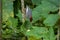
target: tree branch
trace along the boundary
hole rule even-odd
[[[21,0],[21,4],[22,12],[22,21],[24,24],[25,20],[25,11],[24,4],[24,0]]]

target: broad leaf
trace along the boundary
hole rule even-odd
[[[59,3],[60,5],[60,0],[44,0],[47,1],[57,6],[58,7],[60,7]]]
[[[32,27],[34,28],[28,30],[30,30],[29,32],[27,29],[26,36],[32,36],[37,38],[38,39],[44,37],[44,34],[45,36],[48,32],[47,28],[43,27]]]
[[[42,3],[40,5],[33,9],[32,14],[33,18],[33,22],[38,20],[39,19],[45,18],[50,14],[47,14],[51,11],[57,11],[58,10],[58,6],[57,8],[54,4],[49,3],[51,2],[46,1],[42,1]],[[52,8],[51,9],[51,7],[52,7]]]
[[[57,14],[50,14],[46,19],[45,21],[44,19],[44,24],[47,26],[54,26],[58,20],[59,19],[59,15]]]
[[[34,5],[38,5],[41,4],[41,0],[32,0],[32,2]]]

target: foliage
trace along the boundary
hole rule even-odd
[[[56,14],[51,14],[47,17],[48,18],[44,20],[44,24],[47,26],[54,26],[59,18],[60,17]]]
[[[20,8],[21,6],[20,5],[21,3],[18,3],[19,0],[17,0],[16,4],[20,4],[18,5],[17,6],[16,5],[13,7],[13,4],[14,4],[13,1],[16,1],[16,0],[3,0],[3,7],[2,8],[3,9],[2,12],[3,12],[3,16],[2,16],[2,38],[8,40],[8,38],[10,38],[10,40],[12,39],[12,40],[21,40],[22,39],[22,40],[26,40],[26,38],[25,38],[27,36],[28,40],[42,40],[43,39],[43,40],[56,40],[56,36],[57,34],[55,34],[55,31],[54,31],[56,28],[55,28],[56,25],[58,27],[58,25],[57,24],[59,24],[57,22],[59,20],[58,10],[59,8],[58,7],[60,6],[58,5],[60,3],[60,1],[58,2],[58,0],[27,0],[27,1],[32,1],[32,3],[33,5],[30,4],[29,6],[32,7],[32,16],[33,16],[33,19],[31,23],[29,20],[26,19],[26,22],[24,24],[22,23],[22,12],[21,12],[21,8]],[[13,9],[16,8],[14,12]],[[14,17],[14,16],[17,16],[17,18]],[[38,26],[34,24],[38,24]],[[25,3],[28,3],[25,1]],[[33,6],[36,5],[36,7]],[[42,26],[41,26],[42,23]],[[15,11],[17,11],[15,12]],[[18,12],[16,13],[16,12]],[[14,38],[16,38],[14,39]],[[25,4],[26,5],[26,4]],[[57,12],[56,12],[57,11]]]

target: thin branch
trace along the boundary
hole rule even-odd
[[[24,4],[24,0],[21,0],[21,4],[22,12],[22,21],[24,24],[25,20],[25,11]]]

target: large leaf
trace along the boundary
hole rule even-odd
[[[58,6],[57,8],[56,5],[55,5],[50,2],[46,1],[42,1],[42,5],[41,3],[43,10],[45,9],[47,11],[54,11],[58,10]]]
[[[60,5],[60,0],[44,0],[47,1],[57,6],[58,8],[60,6],[59,3]]]
[[[47,1],[57,6],[58,8],[60,6],[59,3],[60,5],[60,0],[32,0],[32,3],[36,5],[38,5],[42,2],[40,1]]]
[[[44,24],[47,26],[54,26],[58,20],[59,19],[59,15],[57,14],[50,14],[46,19],[45,21],[44,19]]]
[[[33,20],[34,21],[38,21],[36,20],[43,18],[41,17],[46,18],[47,17],[49,12],[51,11],[55,11],[58,10],[58,6],[57,8],[54,4],[49,3],[51,2],[46,1],[42,1],[42,4],[41,4],[35,8],[34,8],[32,12]],[[51,7],[52,7],[52,8],[51,9]]]
[[[32,3],[36,5],[37,5],[41,4],[41,0],[32,0]]]
[[[31,29],[29,30],[31,31],[27,30],[26,35],[27,36],[32,36],[37,38],[38,39],[43,37],[46,36],[46,35],[48,32],[47,28],[43,27],[34,27]]]

